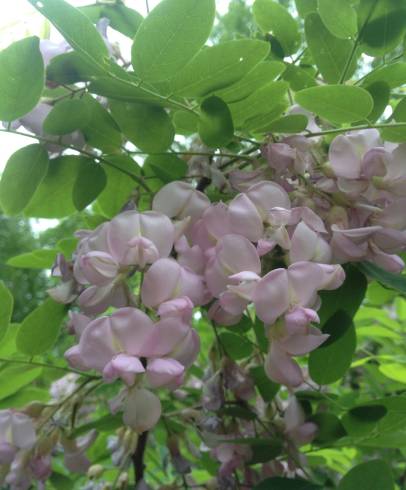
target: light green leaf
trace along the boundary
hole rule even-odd
[[[146,165],[150,166],[158,178],[162,180],[165,184],[175,180],[180,180],[185,177],[188,169],[188,166],[186,162],[178,157],[174,154],[167,153],[163,155],[152,155],[147,158],[145,162]]]
[[[39,50],[39,39],[36,37],[28,37],[12,44],[7,48],[0,52],[0,120],[5,121],[12,121],[24,115],[32,110],[39,101],[44,85],[44,65],[42,56]]]
[[[391,120],[396,123],[405,123],[405,126],[401,127],[393,128],[388,127],[381,130],[381,135],[383,139],[389,141],[394,142],[401,143],[406,141],[406,96],[399,101],[394,110],[392,115]]]
[[[293,91],[297,91],[317,85],[315,78],[316,73],[314,67],[308,67],[296,66],[290,63],[283,74],[283,79],[289,82],[290,87]]]
[[[89,159],[83,159],[78,172],[72,191],[72,199],[75,206],[78,211],[82,210],[95,200],[105,187],[107,182],[106,174],[101,165],[96,163]]]
[[[159,81],[169,79],[176,75],[199,50],[206,41],[211,31],[214,20],[215,10],[215,0],[164,0],[154,8],[143,22],[137,31],[132,49],[132,63],[137,76],[144,81]]]
[[[309,357],[309,372],[312,379],[320,385],[330,384],[342,378],[351,365],[352,358],[356,347],[356,338],[355,329],[351,319],[347,314],[340,310],[327,320],[322,332],[330,335],[327,341],[311,353]]]
[[[129,176],[117,169],[106,165],[104,168],[107,176],[107,185],[98,197],[96,202],[104,215],[111,218],[118,214],[130,198],[135,186],[135,182]],[[108,161],[120,169],[135,175],[140,175],[140,169],[134,160],[125,155],[112,155],[107,157]]]
[[[52,347],[59,335],[61,324],[66,314],[67,310],[66,305],[57,303],[49,298],[27,316],[21,324],[16,339],[17,349],[24,354],[32,356],[42,354]]]
[[[31,200],[36,190],[44,178],[47,172],[49,163],[48,154],[44,147],[39,144],[34,144],[22,148],[13,154],[8,161],[2,176],[0,183],[0,204],[7,215],[15,215],[24,210]]]
[[[277,81],[275,82],[271,82],[257,90],[248,97],[229,106],[235,126],[241,127],[245,121],[256,116],[270,113],[278,105],[285,100],[285,95],[288,89],[288,82]]]
[[[179,110],[174,113],[172,119],[174,125],[176,129],[176,133],[180,134],[189,135],[195,133],[198,131],[197,127],[199,118],[196,114],[187,111]]]
[[[0,409],[16,409],[23,408],[33,401],[36,401],[45,403],[49,401],[50,396],[48,390],[33,387],[29,386],[24,387],[15,393],[5,398],[0,401]]]
[[[0,370],[0,401],[16,393],[25,386],[27,386],[42,374],[42,368],[38,367],[32,367],[24,365],[19,365],[11,364]]]
[[[305,18],[307,14],[318,11],[317,10],[317,0],[295,0],[295,2],[296,8],[300,16],[300,17]]]
[[[92,22],[81,12],[63,0],[27,0],[55,26],[66,40],[76,51],[82,55],[85,60],[100,67],[107,66],[107,61],[109,54],[104,41]]]
[[[269,54],[269,44],[263,41],[247,39],[240,39],[227,42],[211,47],[205,48],[200,51],[174,78],[170,83],[173,93],[193,97],[205,96],[214,91],[220,90],[238,81],[251,70]]]
[[[143,16],[136,11],[120,3],[117,3],[113,5],[103,5],[101,9],[101,16],[107,17],[110,21],[110,27],[120,32],[124,35],[132,39],[133,39],[137,31],[143,20]]]
[[[357,26],[357,14],[355,10],[352,6],[349,0],[318,0],[318,11],[323,22],[329,31],[335,36],[342,39],[353,38],[356,34],[358,29]]]
[[[296,50],[300,41],[300,37],[297,23],[285,8],[278,3],[271,0],[256,0],[253,7],[253,13],[256,22],[263,31],[272,33],[282,46],[285,55],[293,54]]]
[[[390,467],[388,465],[385,461],[376,459],[358,465],[353,468],[343,477],[338,486],[338,490],[358,490],[362,489],[375,490],[394,490],[394,482]]]
[[[328,85],[324,86],[313,87],[297,92],[295,98],[297,103],[306,109],[336,124],[355,122],[366,118],[373,108],[373,100],[370,94],[365,90],[359,87],[342,85]]]
[[[13,310],[14,299],[11,293],[5,285],[3,281],[0,281],[0,341],[3,339],[7,332],[10,323]]]
[[[222,345],[223,345],[226,352],[229,357],[234,360],[238,360],[247,357],[251,354],[253,349],[251,344],[245,337],[235,334],[231,332],[222,332],[219,336]]]
[[[47,174],[37,189],[32,199],[24,212],[25,216],[48,218],[61,218],[74,213],[76,209],[73,203],[72,196],[73,189],[80,166],[87,159],[83,157],[68,155],[70,156],[64,156],[51,160],[49,166]]]
[[[305,29],[306,39],[312,56],[325,81],[329,83],[333,84],[338,82],[345,68],[353,47],[353,41],[340,39],[332,35],[323,23],[318,13],[310,13],[305,20]],[[356,57],[354,56],[352,61],[346,72],[346,79],[350,78],[354,72],[356,67]]]
[[[390,97],[390,89],[389,85],[385,82],[375,82],[370,85],[363,87],[368,91],[372,97],[374,102],[374,106],[372,111],[368,116],[368,120],[372,122],[376,122],[378,118],[382,115],[389,103]]]
[[[363,79],[362,84],[364,86],[369,86],[375,82],[386,82],[391,89],[402,86],[406,83],[406,62],[400,62],[393,63],[379,67],[372,71]]]
[[[301,132],[305,130],[308,123],[308,119],[305,115],[301,114],[292,114],[280,118],[273,121],[269,124],[268,129],[271,133],[291,133],[296,134]]]
[[[398,382],[406,384],[406,364],[402,364],[393,362],[395,363],[384,363],[379,366],[379,370],[382,374],[388,378]]]
[[[11,257],[7,262],[7,265],[18,268],[41,269],[50,269],[54,263],[56,256],[58,253],[58,249],[41,249]]]
[[[201,106],[201,113],[198,125],[198,132],[203,142],[208,146],[213,148],[217,148],[225,146],[232,140],[234,132],[233,122],[230,111],[226,103],[218,97],[213,96],[204,100]]]
[[[67,99],[59,102],[54,106],[44,121],[43,126],[43,132],[54,135],[62,135],[67,134],[86,126],[90,115],[88,105],[81,99]]]
[[[110,106],[113,116],[123,132],[131,142],[135,144],[141,150],[149,153],[158,152],[162,152],[168,149],[172,143],[174,136],[174,129],[171,120],[166,112],[163,108],[157,106],[138,103],[130,103],[118,101],[110,101]]]
[[[285,64],[279,61],[264,61],[257,65],[239,81],[228,87],[215,91],[215,95],[223,99],[227,103],[236,102],[245,98],[268,83],[274,80],[279,75],[283,73],[285,69]]]

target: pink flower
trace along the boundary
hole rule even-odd
[[[0,442],[3,446],[3,450],[7,445],[17,449],[31,449],[36,442],[36,433],[33,421],[30,417],[22,413],[12,410],[0,410]]]
[[[288,436],[298,445],[302,445],[310,443],[314,438],[318,429],[317,425],[312,422],[306,422],[306,418],[303,409],[295,396],[291,396],[289,403],[284,413],[285,431]]]
[[[64,452],[64,464],[67,470],[71,472],[84,474],[90,466],[90,462],[85,454],[86,450],[91,446],[96,439],[98,434],[95,429],[86,434],[86,435],[75,440],[66,437],[62,437],[62,444]]]

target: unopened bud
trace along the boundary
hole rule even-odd
[[[98,464],[90,466],[90,467],[87,472],[87,477],[91,479],[96,479],[101,477],[104,471],[104,470],[103,466],[102,466]]]
[[[33,402],[32,402],[23,409],[22,412],[34,419],[38,418],[42,414],[43,410],[48,406],[40,402],[35,401]]]
[[[50,434],[50,435],[40,440],[37,445],[37,450],[38,454],[43,455],[49,454],[54,448],[57,444],[59,440],[60,436],[60,432],[59,428],[55,428]]]

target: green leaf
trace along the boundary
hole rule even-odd
[[[219,336],[221,342],[225,349],[227,354],[230,358],[234,360],[238,360],[249,356],[252,352],[252,346],[250,342],[244,337],[230,332],[222,332]]]
[[[89,116],[87,122],[88,123],[81,128],[86,140],[90,145],[100,149],[105,152],[109,153],[113,153],[120,149],[122,144],[122,135],[116,122],[107,110],[97,101],[92,96],[88,95],[81,98],[87,105]]]
[[[318,11],[317,10],[317,0],[295,0],[295,2],[296,8],[300,16],[300,17],[305,18],[307,14]]]
[[[236,102],[245,98],[271,81],[273,81],[276,77],[284,72],[285,68],[285,64],[279,61],[263,61],[257,65],[239,81],[223,89],[216,90],[214,94],[223,99],[227,103]]]
[[[120,3],[117,3],[113,5],[103,5],[101,11],[101,16],[107,17],[110,21],[110,27],[120,32],[124,35],[132,39],[133,39],[143,20],[143,16],[136,11]]]
[[[383,139],[388,141],[401,143],[406,141],[406,97],[403,97],[396,106],[394,110],[392,115],[391,120],[396,123],[405,123],[405,126],[403,127],[392,128],[388,127],[381,130],[381,135]]]
[[[360,306],[364,298],[368,284],[364,274],[360,272],[357,268],[351,265],[348,265],[344,267],[346,276],[344,282],[337,290],[325,291],[320,292],[321,303],[321,307],[318,312],[320,319],[320,325],[323,326],[337,311],[342,310],[351,318],[353,318]]]
[[[107,66],[107,60],[109,56],[108,50],[103,39],[91,21],[81,12],[63,0],[28,0],[32,5],[56,27],[65,39],[76,51],[82,55],[85,60],[100,67]]]
[[[352,358],[356,347],[356,338],[355,329],[351,319],[347,314],[339,310],[327,321],[322,331],[330,335],[327,341],[311,353],[309,357],[309,372],[312,379],[317,383],[322,385],[326,384],[330,384],[342,378],[351,365]]]
[[[199,134],[203,142],[208,146],[213,148],[217,148],[225,146],[232,140],[234,133],[234,129],[233,122],[230,111],[226,103],[220,98],[215,96],[211,96],[203,101],[200,108],[201,112],[198,127]]]
[[[325,81],[331,84],[338,82],[346,66],[348,60],[353,48],[353,41],[340,39],[332,35],[326,27],[321,19],[319,14],[315,13],[310,13],[305,20],[305,29],[306,39],[312,56]],[[346,74],[346,79],[350,78],[356,68],[356,57],[354,57],[352,62],[348,68]]]
[[[14,299],[11,293],[5,285],[3,281],[0,281],[0,341],[3,339],[7,332],[11,319],[13,311]]]
[[[269,44],[263,41],[247,39],[240,39],[227,42],[211,47],[202,49],[170,82],[171,89],[173,93],[185,96],[195,97],[205,96],[213,91],[220,90],[238,81],[248,73],[261,61],[269,54]]]
[[[271,82],[257,90],[248,97],[229,106],[235,126],[240,127],[249,119],[259,115],[267,115],[277,106],[284,101],[288,88],[288,82],[277,81],[275,82]]]
[[[272,477],[264,480],[253,488],[253,490],[311,490],[322,490],[322,487],[305,480],[293,478],[294,479],[279,477]]]
[[[72,198],[73,187],[76,181],[78,172],[81,164],[87,161],[87,158],[83,157],[68,155],[70,156],[64,156],[51,160],[49,166],[47,174],[37,189],[32,199],[24,212],[25,216],[47,218],[61,218],[70,215],[76,211]]]
[[[90,80],[94,77],[103,75],[104,71],[86,61],[79,53],[73,51],[67,53],[61,54],[52,58],[46,70],[46,77],[48,81],[54,82],[57,84],[71,84]]]
[[[360,420],[364,420],[376,422],[382,418],[387,414],[387,408],[383,405],[365,405],[359,406],[350,409],[348,413],[353,417]]]
[[[104,215],[111,218],[118,214],[129,200],[136,184],[131,178],[120,170],[136,175],[140,175],[140,169],[134,160],[128,156],[124,155],[112,155],[107,157],[108,161],[115,165],[118,169],[105,165],[104,170],[107,176],[107,185],[97,198],[97,203]]]
[[[406,7],[403,1],[395,0],[361,0],[358,10],[359,25],[364,27],[360,31],[360,39],[362,48],[364,52],[371,56],[381,56],[392,50],[402,41],[406,28]]]
[[[285,55],[293,54],[297,49],[300,40],[300,36],[297,23],[285,8],[281,5],[271,0],[255,0],[253,8],[254,19],[263,32],[271,32],[281,45]]]
[[[276,439],[267,440],[256,442],[256,441],[251,444],[250,447],[252,455],[248,462],[249,465],[252,465],[260,463],[265,463],[273,460],[282,453],[283,447],[282,442]]]
[[[378,404],[373,401],[368,404],[354,407],[345,414],[342,419],[343,424],[348,433],[353,437],[361,437],[372,433],[377,434],[378,423],[387,416],[389,412],[387,407],[383,404]]]
[[[9,159],[3,173],[0,183],[0,204],[7,215],[15,215],[24,210],[31,200],[36,190],[46,175],[49,163],[48,154],[44,147],[39,144],[34,144],[22,148],[15,152]]]
[[[379,366],[379,370],[382,374],[388,378],[398,382],[406,384],[406,364],[397,363],[393,362],[394,363],[384,363]]]
[[[32,367],[24,365],[16,365],[11,364],[0,370],[0,401],[16,393],[25,386],[27,386],[42,374],[42,368],[38,367]]]
[[[87,433],[91,430],[95,429],[101,432],[109,432],[122,427],[123,423],[121,414],[115,415],[108,414],[101,417],[96,420],[82,425],[76,428],[73,432],[72,437],[77,437]]]
[[[310,421],[316,424],[318,428],[316,436],[313,442],[322,445],[331,443],[341,438],[347,434],[341,422],[335,414],[327,412],[322,412],[314,415],[309,418],[309,422]]]
[[[362,82],[363,86],[369,86],[375,82],[383,82],[387,83],[390,88],[394,88],[402,86],[406,83],[406,62],[397,62],[387,65],[385,65],[374,70],[365,76]]]
[[[54,263],[56,256],[58,253],[58,249],[41,249],[11,257],[7,262],[7,265],[14,267],[20,268],[37,269],[50,269]]]
[[[67,134],[86,126],[89,116],[89,106],[81,99],[67,99],[59,102],[54,106],[44,121],[43,126],[43,132],[54,135],[62,135]]]
[[[42,354],[52,347],[59,335],[61,324],[66,314],[66,305],[60,304],[49,298],[29,314],[22,322],[17,335],[16,342],[18,350],[24,354],[32,356]]]
[[[373,108],[373,100],[370,94],[365,90],[359,87],[342,85],[328,85],[324,86],[313,87],[297,92],[295,98],[297,103],[306,109],[336,124],[355,122],[366,118],[371,112]]]
[[[357,14],[355,10],[352,6],[349,0],[318,0],[318,11],[323,22],[329,31],[338,38],[345,39],[354,37],[356,34],[358,29],[357,24]]]
[[[75,208],[79,211],[83,210],[83,209],[96,199],[98,195],[102,192],[106,185],[107,181],[106,173],[100,164],[95,163],[89,159],[82,159],[82,162],[79,168],[72,192],[72,198]]]
[[[315,78],[315,69],[312,67],[308,67],[296,66],[291,64],[286,67],[285,73],[284,71],[283,75],[283,79],[289,82],[290,87],[293,91],[297,91],[317,85]]]
[[[174,134],[174,128],[171,119],[163,108],[157,106],[138,103],[132,103],[110,100],[110,106],[113,116],[123,132],[130,141],[136,145],[139,149],[148,153],[162,152],[168,149],[173,142]]]
[[[382,115],[384,111],[389,104],[390,96],[390,86],[385,82],[379,81],[363,87],[368,91],[372,97],[374,102],[374,106],[372,111],[368,116],[368,120],[372,122],[376,122],[378,118]]]
[[[308,119],[305,115],[301,114],[293,114],[282,117],[271,122],[268,127],[269,131],[273,133],[291,133],[296,134],[301,132],[305,130],[308,123]]]
[[[33,387],[29,386],[24,387],[15,393],[5,398],[0,401],[0,409],[17,409],[26,407],[30,402],[34,401],[41,402],[45,403],[49,401],[50,396],[48,390]]]
[[[366,275],[376,280],[383,285],[392,289],[397,290],[403,293],[406,293],[406,277],[400,274],[396,274],[388,272],[376,265],[370,262],[362,262],[357,264],[357,267]]]
[[[163,155],[152,155],[147,158],[144,164],[150,167],[154,172],[157,177],[165,183],[168,183],[175,180],[180,180],[185,177],[188,169],[187,163],[175,155],[168,153]]]
[[[250,369],[250,376],[252,377],[259,392],[264,401],[268,403],[271,402],[279,390],[280,385],[271,381],[266,374],[263,366],[257,366]]]
[[[29,112],[35,107],[39,100],[44,86],[44,65],[42,56],[39,50],[39,39],[36,37],[28,37],[12,44],[7,48],[0,52],[0,120],[7,121],[12,121],[24,115]]]
[[[53,471],[51,476],[50,476],[49,480],[52,486],[55,490],[73,490],[75,485],[75,481],[71,480],[70,478],[63,474]]]
[[[199,50],[207,40],[213,26],[215,11],[215,0],[164,0],[154,8],[143,22],[137,31],[132,49],[132,63],[137,76],[144,81],[159,81],[169,79],[176,75]]]
[[[383,460],[375,459],[358,465],[353,468],[343,477],[338,486],[338,490],[359,490],[363,488],[370,490],[394,490],[394,482],[391,470],[387,463]]]
[[[174,113],[172,118],[176,131],[176,133],[185,135],[189,135],[198,132],[197,127],[199,118],[196,114],[187,111],[179,110]]]

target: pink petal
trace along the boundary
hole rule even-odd
[[[183,365],[175,359],[167,358],[158,358],[148,361],[147,370],[147,379],[150,386],[156,388],[165,386],[169,387],[180,384],[182,380],[185,369]]]
[[[268,325],[272,325],[276,320],[280,316],[289,309],[289,292],[288,275],[286,269],[274,269],[274,270],[265,275],[256,285],[252,298],[256,309],[257,316]]]

